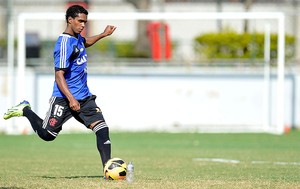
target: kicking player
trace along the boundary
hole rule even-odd
[[[111,159],[111,144],[109,136],[109,130],[102,113],[100,109],[95,102],[96,96],[91,93],[87,85],[87,57],[86,48],[91,46],[99,40],[107,36],[109,36],[115,31],[116,27],[108,25],[101,34],[85,38],[80,35],[85,26],[87,19],[88,11],[81,6],[75,5],[68,8],[66,12],[66,19],[67,25],[65,31],[59,36],[54,48],[54,60],[55,78],[52,96],[49,101],[50,107],[44,120],[43,120],[31,110],[29,102],[25,101],[9,109],[4,115],[4,119],[8,119],[12,117],[21,116],[25,116],[29,121],[33,129],[42,140],[49,141],[54,140],[62,129],[63,124],[69,119],[73,117],[88,128],[94,131],[96,135],[97,147],[101,157],[103,168],[107,160]]]

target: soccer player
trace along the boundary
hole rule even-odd
[[[111,144],[109,136],[109,130],[102,113],[100,109],[95,102],[96,96],[91,93],[87,85],[87,60],[88,60],[86,48],[91,46],[99,40],[110,35],[115,31],[116,26],[107,25],[103,32],[97,35],[90,37],[82,37],[80,34],[84,28],[87,21],[88,11],[81,6],[75,5],[68,8],[66,12],[66,19],[67,25],[65,31],[59,36],[54,48],[54,60],[55,78],[52,95],[49,102],[50,106],[48,111],[44,120],[32,111],[29,102],[25,101],[9,109],[4,115],[4,119],[8,119],[12,117],[21,116],[25,116],[29,121],[35,133],[42,139],[46,141],[50,141],[54,140],[62,129],[63,124],[72,117],[87,127],[95,132],[97,143],[97,148],[101,157],[103,168],[107,161],[111,158]]]

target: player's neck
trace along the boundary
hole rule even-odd
[[[63,34],[67,34],[74,37],[78,38],[78,34],[74,32],[74,31],[69,28],[65,28],[67,29],[63,32]]]

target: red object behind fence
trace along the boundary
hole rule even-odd
[[[156,61],[170,60],[171,56],[171,45],[169,32],[169,28],[167,24],[166,23],[158,22],[150,22],[147,27],[147,32],[150,43],[151,51],[153,60]]]

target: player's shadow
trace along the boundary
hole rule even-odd
[[[92,179],[97,178],[103,178],[103,176],[97,176],[99,175],[95,176],[71,176],[61,177],[47,176],[41,176],[41,178],[50,179],[63,179],[61,178],[69,179],[73,179],[84,178],[88,178]]]

